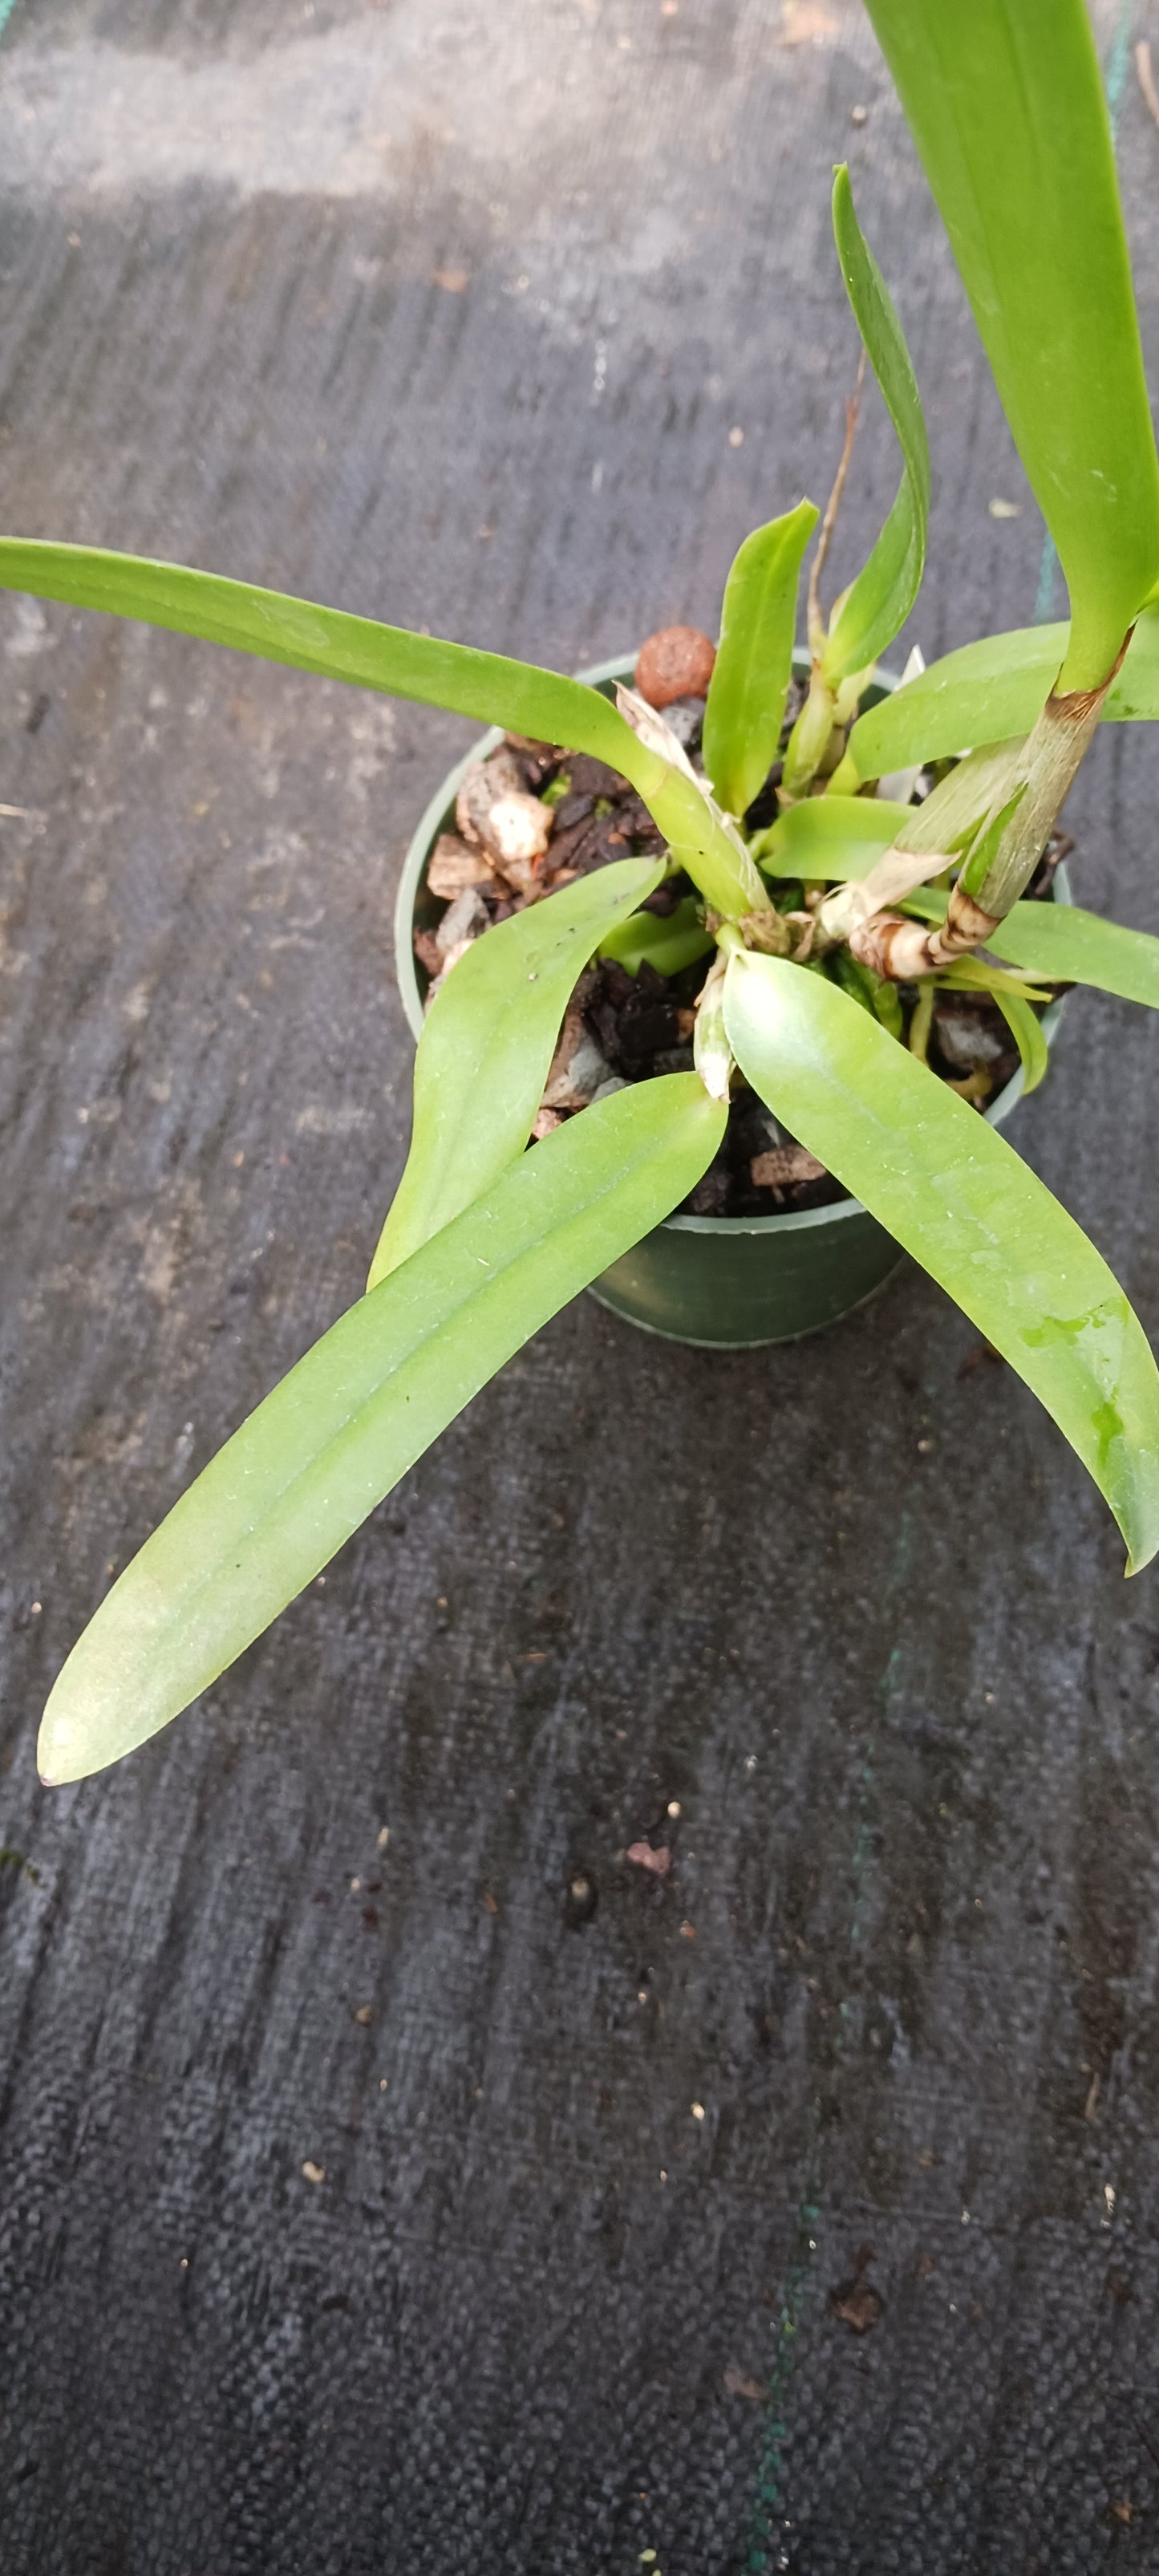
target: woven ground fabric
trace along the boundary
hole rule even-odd
[[[1032,1401],[912,1266],[825,1340],[729,1357],[663,1346],[581,1299],[489,1389],[298,1605],[190,1715],[112,1775],[51,1797],[35,1786],[33,1732],[49,1682],[109,1576],[257,1398],[358,1291],[406,1146],[410,1044],[391,978],[390,902],[407,837],[469,727],[195,644],[0,596],[0,1027],[0,1664],[0,2555],[6,2576],[839,2576],[1063,2576],[1158,2567],[1159,1587],[1122,1581],[1120,1545],[1090,1485]],[[929,656],[1033,614],[1043,538],[866,22],[853,0],[65,0],[21,0],[0,50],[0,522],[17,531],[140,548],[574,669],[676,618],[710,626],[740,536],[830,481],[857,350],[828,232],[829,169],[849,152],[863,221],[898,300],[929,410],[935,477],[930,574],[908,634]],[[1014,1129],[1159,1333],[1155,1018],[1094,994],[1071,1003],[1053,1071]],[[1071,812],[1080,900],[1159,932],[1155,746],[1129,726],[1099,741]],[[1119,149],[1151,362],[1159,360],[1159,138],[1132,77],[1120,98]],[[893,499],[897,451],[877,400],[867,405],[833,568],[847,580]],[[666,1878],[626,1861],[641,1837],[671,1850]],[[1097,18],[1107,53],[1137,31],[1117,5]]]

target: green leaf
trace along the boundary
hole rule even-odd
[[[1078,907],[1032,901],[1016,903],[986,945],[1007,962],[1053,982],[1081,983],[1159,1009],[1159,938],[1096,916]]]
[[[789,808],[751,843],[751,854],[766,873],[778,877],[842,881],[864,877],[912,817],[914,809],[882,799],[819,796],[807,798]]]
[[[50,1784],[79,1778],[112,1762],[158,1731],[219,1675],[329,1561],[364,1519],[507,1359],[561,1307],[672,1210],[705,1171],[720,1142],[726,1115],[691,1074],[634,1085],[572,1119],[512,1165],[488,1191],[337,1322],[259,1407],[185,1494],[106,1596],[56,1682],[42,1724],[38,1759]]]
[[[845,755],[857,780],[864,781],[918,763],[954,756],[1030,732],[1057,678],[1068,637],[1065,623],[1024,629],[982,640],[948,654],[873,706],[852,726]]]
[[[843,765],[849,787],[915,764],[966,753],[976,746],[993,745],[1030,732],[1058,676],[1069,633],[1066,623],[1051,623],[986,638],[952,652],[870,708],[853,724]],[[1159,608],[1141,613],[1121,669],[1108,694],[1103,711],[1104,722],[1159,719]]]
[[[1130,930],[1121,922],[1105,922],[1097,912],[1083,912],[1079,904],[1015,904],[985,942],[997,957],[1053,984],[1087,984],[1098,992],[1118,992],[1123,1002],[1142,1002],[1151,1010],[1159,1010],[1159,942],[1146,930]],[[945,896],[938,886],[914,886],[912,893],[901,897],[899,912],[914,912],[923,923],[945,921]]]
[[[1025,738],[1018,736],[970,753],[955,763],[919,805],[912,806],[897,838],[903,849],[934,850],[953,856],[970,843],[996,799],[1003,801],[1008,787],[1016,776]]]
[[[896,984],[888,977],[875,977],[873,992],[873,1005],[876,1016],[883,1028],[891,1038],[900,1043],[904,1041],[905,1032],[903,1012]]]
[[[977,896],[985,883],[1001,846],[1004,834],[1027,794],[1029,781],[1020,779],[1012,794],[992,817],[982,823],[960,870],[960,882],[964,893]]]
[[[1103,721],[1124,721],[1153,720],[1159,717],[1159,607],[1150,606],[1140,614],[1123,663],[1109,692],[1103,711]]]
[[[485,1191],[528,1142],[570,994],[606,931],[630,913],[661,879],[664,862],[635,859],[617,862],[581,879],[485,932],[463,955],[435,996],[425,1020],[416,1057],[412,1138],[408,1159],[374,1256],[368,1284],[372,1289],[425,1241]]]
[[[896,1041],[903,1041],[905,1032],[903,1013],[896,983],[854,960],[848,948],[836,948],[825,961],[825,967],[847,996],[877,1020]]]
[[[941,922],[945,920],[948,909],[948,895],[944,889],[930,886],[918,886],[898,900],[897,908],[901,911],[928,921]]]
[[[138,619],[343,681],[433,705],[598,756],[629,778],[709,902],[724,913],[744,913],[755,900],[749,872],[696,785],[646,745],[602,694],[584,683],[509,658],[402,630],[224,577],[103,550],[28,540],[0,539],[0,586]],[[755,901],[765,897],[758,877]]]
[[[990,936],[986,947],[1006,962],[1050,982],[1083,984],[1149,1007],[1159,1008],[1159,938],[1093,915],[1077,906],[1020,900]],[[904,897],[899,908],[931,922],[945,919],[948,898],[939,888],[921,887]]]
[[[941,970],[937,979],[939,988],[988,993],[994,1000],[1004,993],[1046,1006],[1056,998],[1051,987],[1005,966],[998,966],[969,952],[955,958],[950,966]]]
[[[822,675],[830,687],[873,664],[897,634],[916,601],[924,567],[930,496],[930,469],[927,437],[917,382],[894,305],[856,218],[847,166],[837,168],[833,191],[833,226],[842,273],[859,329],[903,452],[903,476],[890,514],[865,566],[843,598],[822,653]]]
[[[711,951],[715,942],[704,926],[704,906],[696,896],[683,897],[671,913],[663,916],[644,911],[635,913],[599,942],[599,955],[617,960],[634,977],[646,961],[662,976],[673,977]]]
[[[1065,689],[1091,689],[1104,680],[1159,571],[1159,477],[1103,87],[1085,0],[973,0],[951,7],[943,0],[868,0],[869,12],[940,209],[1017,447],[1056,546],[1071,591],[1072,629],[1062,682]]]
[[[751,533],[742,544],[731,567],[724,594],[720,641],[708,694],[703,731],[704,766],[718,804],[735,816],[743,815],[764,784],[778,748],[793,653],[800,565],[820,513],[805,499],[794,510]]]
[[[1159,1549],[1159,1372],[1138,1320],[1103,1260],[1073,1220],[998,1133],[825,978],[806,976],[785,961],[746,954],[733,958],[726,988],[726,1025],[741,1072],[767,1105],[940,1283],[1036,1393],[1091,1472],[1127,1540],[1130,1572],[1139,1570]]]
[[[875,984],[880,980],[854,958],[847,947],[838,947],[827,961],[831,975],[851,999],[872,1018],[878,1017],[875,1000]]]
[[[1025,1094],[1031,1093],[1041,1081],[1049,1067],[1049,1050],[1040,1022],[1028,1001],[1005,985],[992,984],[990,989],[1015,1038],[1023,1068]]]

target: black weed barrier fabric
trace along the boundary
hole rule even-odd
[[[181,1723],[108,1778],[50,1797],[35,1787],[33,1733],[48,1682],[108,1578],[228,1431],[358,1289],[406,1141],[409,1044],[391,982],[389,902],[407,834],[465,727],[138,629],[0,600],[2,1475],[0,2553],[6,2576],[761,2576],[1069,2576],[1159,2565],[1156,2301],[1159,1591],[1122,1581],[1120,1546],[1081,1470],[1021,1389],[914,1269],[824,1340],[729,1358],[662,1346],[582,1300],[508,1370],[271,1635]],[[900,305],[929,407],[936,478],[931,575],[912,630],[928,654],[1032,615],[1051,567],[878,59],[853,1],[683,0],[669,13],[608,0],[21,1],[0,53],[0,516],[12,529],[139,547],[573,667],[676,617],[712,625],[730,552],[750,524],[829,486],[856,350],[826,228],[829,165],[851,149],[861,212]],[[1050,1082],[1018,1119],[1018,1141],[1108,1256],[1156,1333],[1155,1020],[1095,996],[1072,1005]],[[1082,899],[1159,931],[1154,749],[1128,728],[1099,744],[1072,816]],[[1119,143],[1154,354],[1159,136],[1128,88]],[[897,464],[881,407],[868,407],[838,553],[847,579],[892,498]]]

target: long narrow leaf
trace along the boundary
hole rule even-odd
[[[1019,901],[987,943],[1003,959],[1045,979],[1085,984],[1153,1008],[1159,1008],[1159,938],[1098,917],[1078,907]]]
[[[1015,1038],[1022,1064],[1024,1094],[1029,1094],[1039,1085],[1049,1067],[1049,1048],[1040,1022],[1028,1001],[1005,986],[992,984],[990,989]]]
[[[838,167],[833,188],[833,225],[842,273],[859,329],[903,452],[903,475],[890,514],[864,567],[845,596],[822,654],[823,675],[830,685],[873,664],[899,631],[916,600],[924,568],[930,497],[930,470],[927,435],[917,382],[894,305],[856,218],[847,166]]]
[[[1148,1007],[1159,1008],[1159,938],[1107,920],[1076,906],[1019,901],[987,940],[987,946],[1004,961],[1052,983],[1084,984]],[[944,920],[947,896],[936,888],[922,888],[905,897],[901,908],[928,921]]]
[[[1138,1571],[1159,1549],[1159,1371],[1134,1312],[1106,1265],[1079,1227],[993,1128],[877,1026],[833,984],[780,960],[745,953],[730,964],[725,1007],[729,1039],[741,1070],[765,1103],[945,1288],[1038,1396],[1082,1459],[1108,1502],[1127,1543],[1130,1571]]]
[[[527,1144],[570,993],[607,930],[626,919],[660,880],[664,861],[626,860],[606,867],[500,923],[474,942],[432,1000],[419,1043],[415,1069],[412,1138],[408,1159],[374,1256],[368,1283],[370,1289],[482,1193]]]
[[[1058,677],[1068,638],[1068,625],[1058,622],[988,637],[950,653],[858,717],[849,735],[842,784],[853,786],[901,767],[957,755],[1029,732]],[[1159,719],[1159,608],[1141,613],[1123,664],[1103,707],[1104,722]]]
[[[859,716],[851,731],[845,755],[854,780],[864,781],[916,763],[960,755],[978,747],[1029,733],[1058,675],[1069,632],[1064,623],[1019,630],[981,640],[950,653]]]
[[[724,1128],[725,1110],[710,1100],[695,1075],[674,1075],[630,1087],[566,1124],[511,1166],[490,1190],[345,1315],[289,1374],[210,1463],[108,1593],[56,1681],[42,1725],[38,1757],[45,1780],[55,1783],[86,1776],[147,1740],[212,1682],[327,1563],[380,1500],[501,1366],[544,1322],[677,1205],[710,1163]]]
[[[1070,589],[1072,627],[1063,676],[1065,689],[1091,689],[1104,680],[1159,571],[1159,477],[1104,95],[1086,0],[868,0],[869,11],[946,227],[1016,444],[1057,548]]]
[[[216,575],[103,550],[28,540],[0,539],[0,586],[137,619],[343,681],[426,703],[593,754],[627,775],[711,904],[726,913],[741,912],[766,899],[760,881],[734,849],[693,780],[676,772],[638,737],[607,699],[584,683],[508,658],[396,628]]]
[[[996,999],[1003,993],[1047,1006],[1055,997],[1051,987],[1005,965],[996,965],[990,959],[967,953],[956,957],[950,966],[939,973],[937,980],[939,988],[984,993]]]
[[[812,503],[804,499],[794,510],[751,533],[742,544],[731,567],[724,594],[719,648],[709,688],[703,731],[704,766],[718,804],[734,816],[742,816],[763,786],[777,751],[792,663],[800,566],[819,513]]]

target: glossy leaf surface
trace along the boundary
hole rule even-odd
[[[1159,1550],[1159,1371],[1136,1317],[1106,1264],[1074,1221],[996,1132],[830,982],[780,960],[744,954],[731,962],[725,1004],[729,1038],[743,1074],[770,1108],[943,1286],[1039,1396],[1102,1490],[1126,1539],[1132,1572]]]
[[[751,846],[764,873],[778,877],[841,881],[864,877],[912,817],[914,809],[882,799],[819,796],[807,798],[787,809]]]
[[[1159,478],[1103,88],[1086,0],[868,0],[868,9],[945,224],[1015,441],[1067,576],[1073,616],[1063,686],[1083,690],[1102,682],[1159,572]]]
[[[1017,1044],[1024,1074],[1023,1094],[1029,1094],[1037,1087],[1048,1070],[1049,1056],[1048,1044],[1039,1019],[1027,1000],[1004,987],[992,987],[997,1004],[1006,1019]]]
[[[1112,684],[1104,706],[1103,721],[1147,721],[1159,718],[1159,607],[1149,606],[1139,616],[1121,668]]]
[[[801,561],[819,514],[813,503],[804,500],[791,512],[752,532],[743,542],[730,569],[723,600],[720,641],[708,693],[703,730],[703,763],[719,806],[740,817],[761,790],[777,752],[792,662]]]
[[[1069,631],[1064,622],[1012,631],[978,641],[947,655],[858,718],[850,734],[846,757],[857,780],[865,781],[913,763],[953,756],[1030,731],[1059,675]],[[1159,719],[1159,609],[1148,609],[1139,618],[1122,667],[1106,698],[1104,721]]]
[[[990,936],[986,947],[1006,962],[1050,982],[1085,984],[1148,1007],[1159,1008],[1159,938],[1097,916],[1076,906],[1020,900]],[[939,889],[923,888],[904,898],[903,910],[937,922],[945,918],[946,897]]]
[[[856,218],[847,166],[837,169],[833,192],[834,232],[842,273],[854,315],[901,447],[904,471],[893,506],[866,564],[845,595],[822,653],[822,675],[831,686],[874,663],[900,630],[916,599],[924,570],[930,495],[930,470],[927,436],[917,383],[896,310]]]
[[[368,1283],[371,1288],[484,1191],[527,1145],[570,994],[605,933],[632,912],[660,880],[664,862],[635,859],[617,862],[595,872],[488,930],[461,957],[431,1002],[417,1050],[411,1147],[377,1248]]]
[[[1101,918],[1077,907],[1020,901],[986,943],[1004,960],[1049,980],[1083,983],[1155,1009],[1159,1007],[1159,938]]]
[[[616,959],[633,975],[638,975],[642,963],[649,962],[659,974],[671,977],[710,952],[715,942],[704,926],[704,907],[695,896],[682,898],[671,913],[662,916],[647,912],[634,913],[600,942],[599,955]]]
[[[978,641],[950,653],[860,716],[850,731],[846,757],[863,781],[914,763],[961,755],[976,747],[1027,734],[1035,722],[1058,675],[1069,635],[1065,623],[1018,630]]]
[[[629,778],[712,905],[725,912],[744,912],[754,899],[746,868],[692,780],[677,773],[638,737],[606,698],[584,683],[509,658],[417,634],[223,577],[102,549],[0,538],[0,586],[137,619],[339,680],[445,708],[599,757]]]
[[[1055,998],[1052,987],[1004,964],[996,964],[989,958],[967,953],[957,956],[949,966],[940,971],[937,979],[939,988],[986,993],[995,999],[1003,993],[1047,1005]]]
[[[693,1075],[675,1075],[632,1086],[567,1123],[511,1166],[493,1187],[335,1324],[220,1451],[107,1594],[54,1686],[43,1721],[38,1760],[50,1783],[79,1778],[113,1761],[159,1730],[218,1676],[330,1560],[359,1524],[480,1388],[544,1322],[677,1205],[706,1169],[721,1139],[726,1114]]]

